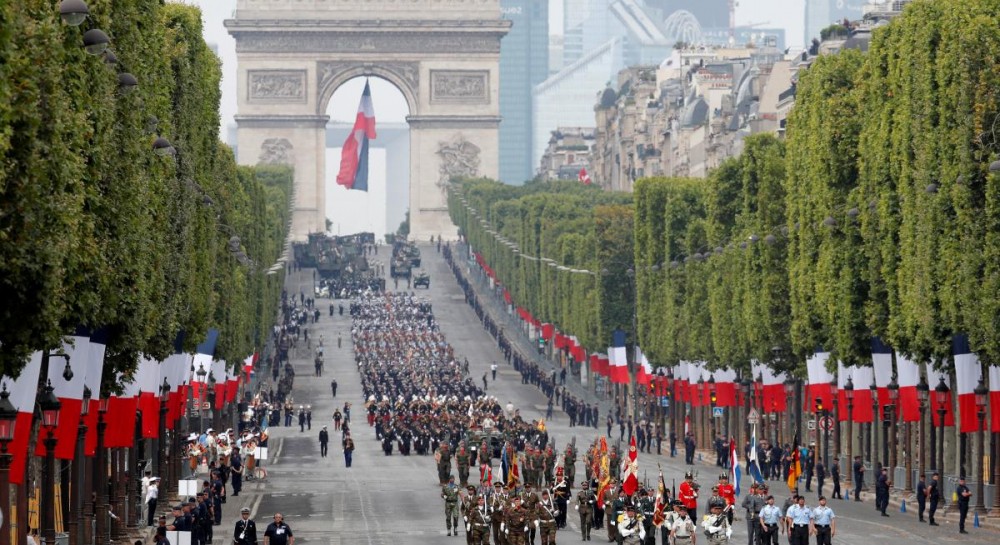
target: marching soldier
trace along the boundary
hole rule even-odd
[[[682,504],[677,500],[671,500],[669,504],[669,508],[664,514],[664,518],[660,525],[661,539],[662,545],[667,545],[671,543],[670,538],[670,534],[673,528],[673,524],[680,518],[680,507]]]
[[[442,443],[441,445],[435,454],[435,459],[437,463],[440,484],[443,486],[447,484],[452,479],[450,474],[451,468],[451,456],[447,443]]]
[[[471,543],[474,545],[489,545],[489,536],[490,532],[491,516],[488,512],[488,508],[482,495],[476,496],[476,505],[467,516],[467,529],[471,537]]]
[[[555,545],[555,540],[557,528],[556,519],[559,512],[547,490],[543,490],[541,499],[535,509],[536,517],[534,522],[541,535],[541,545]]]
[[[448,536],[452,536],[453,528],[456,536],[458,532],[459,508],[459,489],[454,480],[454,476],[449,475],[447,484],[442,487],[442,492],[441,496],[445,502],[445,509],[446,527],[448,531]]]
[[[456,452],[455,457],[456,464],[458,468],[459,480],[461,486],[464,487],[468,486],[468,482],[470,461],[470,455],[467,449],[464,441],[461,441]]]
[[[504,513],[507,506],[508,496],[499,480],[494,483],[494,488],[489,501],[489,505],[493,535],[495,545],[507,545],[506,537],[502,529],[504,521]]]
[[[719,479],[719,495],[725,500],[726,504],[724,512],[727,515],[730,526],[732,525],[735,508],[735,489],[733,485],[729,483],[729,477],[728,473],[721,473]]]
[[[640,490],[640,497],[637,506],[637,512],[641,517],[642,525],[643,523],[645,537],[643,539],[644,545],[655,545],[655,533],[653,529],[653,517],[655,509],[654,499],[649,496],[649,492],[644,488]]]
[[[564,474],[569,488],[572,489],[574,484],[575,472],[576,452],[571,444],[567,446],[564,455]]]
[[[568,502],[570,498],[570,493],[569,486],[565,478],[562,466],[556,469],[556,484],[552,487],[553,500],[558,511],[556,518],[556,522],[557,528],[562,529],[566,527],[566,519],[568,512]]]
[[[502,527],[507,539],[508,545],[525,545],[526,535],[528,528],[529,513],[522,505],[521,498],[515,495],[512,499],[510,507],[506,510]]]
[[[621,544],[621,535],[619,531],[618,524],[619,519],[626,513],[626,507],[631,505],[625,492],[623,489],[619,489],[617,498],[612,503],[609,510],[609,516],[610,520],[609,529],[609,535],[613,528],[615,535],[614,540],[620,544]]]
[[[576,495],[577,503],[576,508],[580,516],[580,521],[582,540],[589,542],[593,517],[596,504],[596,496],[589,488],[589,483],[584,480],[581,491]]]
[[[620,543],[627,545],[640,545],[644,541],[646,534],[645,528],[642,523],[642,516],[636,514],[636,507],[630,504],[626,507],[624,512],[618,516],[616,523],[618,533],[621,537]]]
[[[835,534],[835,515],[832,509],[827,506],[827,501],[824,496],[820,496],[819,501],[819,506],[813,510],[813,518],[811,522],[813,527],[813,533],[816,537],[817,541],[817,545],[831,545],[831,539]]]
[[[748,545],[756,545],[762,532],[767,529],[760,523],[760,513],[767,503],[762,491],[763,486],[755,482],[750,488],[750,492],[744,499],[741,505],[746,510],[746,516],[748,535]]]
[[[687,509],[689,515],[694,521],[697,516],[698,487],[694,480],[693,474],[690,471],[685,474],[685,481],[679,487],[678,498],[684,505]]]
[[[477,503],[477,496],[475,487],[471,485],[466,487],[466,494],[461,496],[460,505],[460,511],[466,526],[466,537],[467,543],[472,544],[472,537],[469,524],[470,517]]]
[[[546,486],[551,487],[555,483],[554,474],[556,461],[556,456],[550,444],[546,449],[543,459],[544,469],[544,474]]]
[[[761,545],[778,545],[779,541],[778,536],[780,528],[780,523],[782,515],[781,509],[774,505],[774,496],[768,495],[766,499],[766,505],[761,509],[759,517],[761,531],[759,532],[760,542]]]
[[[717,545],[727,544],[731,535],[731,528],[729,524],[727,515],[723,511],[725,508],[725,500],[721,499],[713,499],[709,504],[710,514],[706,515],[703,524],[703,529],[708,539],[708,544]]]
[[[614,541],[618,538],[615,530],[615,522],[617,517],[617,513],[615,513],[613,504],[615,503],[617,497],[615,493],[616,481],[612,478],[608,487],[603,494],[603,502],[605,514],[605,521],[607,529],[608,541]]]
[[[676,516],[667,520],[672,520],[669,535],[673,541],[673,545],[696,545],[696,523],[689,516],[687,507],[678,501],[676,504],[677,512]]]

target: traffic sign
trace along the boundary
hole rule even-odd
[[[207,401],[206,401],[202,403],[201,408],[201,409],[206,410],[210,409],[211,407],[211,403]]]
[[[749,413],[747,419],[748,424],[754,425],[758,424],[760,419],[760,415],[756,408],[752,408]]]
[[[828,432],[832,432],[834,428],[834,422],[833,418],[828,416],[824,416],[819,419],[820,428]]]
[[[807,429],[811,431],[816,429],[816,421],[814,420],[808,420],[807,423]]]
[[[661,406],[664,408],[670,408],[669,397],[666,396],[662,396],[661,399]]]
[[[713,407],[713,417],[718,418],[722,418],[724,415],[724,407]]]

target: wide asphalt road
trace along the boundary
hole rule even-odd
[[[299,426],[271,428],[273,459],[268,462],[270,480],[253,512],[261,534],[275,512],[283,513],[299,544],[388,544],[397,545],[463,542],[464,537],[447,537],[435,467],[431,456],[384,456],[371,428],[365,423],[359,378],[351,354],[348,312],[331,318],[328,314],[329,299],[316,302],[323,314],[318,323],[309,325],[314,342],[322,335],[326,349],[326,369],[323,377],[314,377],[311,353],[303,348],[293,360],[297,373],[294,392],[294,404],[311,404],[313,412],[313,428],[300,433]],[[423,268],[431,275],[431,289],[417,291],[431,300],[436,317],[458,356],[469,358],[471,375],[479,382],[493,360],[501,362],[497,382],[489,382],[488,394],[497,396],[502,405],[511,401],[527,419],[543,417],[546,399],[533,387],[521,385],[519,375],[503,363],[494,343],[466,303],[447,265],[431,246],[423,246]],[[869,498],[863,503],[836,501],[829,503],[838,515],[838,532],[833,543],[867,545],[882,543],[925,544],[959,541],[970,543],[996,543],[1000,535],[990,528],[969,528],[971,535],[959,536],[955,514],[941,519],[938,529],[917,522],[914,505],[903,515],[896,508],[889,518],[878,517]],[[338,434],[333,431],[331,417],[334,408],[351,401],[356,449],[352,468],[345,467]],[[581,452],[594,439],[599,430],[568,427],[567,416],[559,411],[548,427],[560,450],[574,435]],[[657,463],[662,465],[668,486],[673,479],[679,483],[685,469],[680,458],[641,454],[639,458],[640,473],[655,481]],[[308,270],[288,276],[289,293],[310,292],[313,272]],[[568,529],[558,532],[559,543],[579,543],[579,518],[571,510]],[[330,457],[320,458],[317,438],[321,425],[328,424],[331,435]],[[705,497],[719,471],[712,466],[698,465]],[[229,527],[237,515],[228,513],[221,531],[216,531],[215,542],[228,545]],[[732,543],[746,543],[745,522],[737,521]],[[788,491],[779,483],[771,483],[780,506]],[[337,398],[332,398],[329,385],[333,376],[340,383]],[[383,246],[375,258],[387,264],[389,249]],[[577,483],[583,479],[583,461],[577,462]],[[603,530],[592,534],[597,541],[603,541]],[[808,505],[815,505],[815,495],[809,494]],[[342,338],[342,347],[337,350],[337,337]]]

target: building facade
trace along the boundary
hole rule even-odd
[[[512,21],[511,32],[501,41],[500,64],[500,113],[502,119],[499,130],[500,179],[506,183],[519,184],[534,177],[534,163],[532,159],[533,141],[532,89],[548,77],[549,48],[548,3],[534,0],[501,0],[501,17]]]
[[[588,173],[591,169],[591,153],[594,147],[595,139],[595,129],[591,127],[560,127],[553,131],[541,160],[541,165],[538,172],[538,177],[545,180],[579,180],[581,171],[585,169]]]

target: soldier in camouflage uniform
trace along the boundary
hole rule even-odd
[[[508,545],[525,545],[527,528],[529,519],[529,513],[521,504],[521,499],[517,495],[512,498],[511,504],[505,512],[503,526],[504,532],[506,536]]]
[[[557,530],[556,519],[558,513],[558,509],[555,505],[547,490],[543,490],[541,500],[535,505],[535,516],[534,525],[539,531],[541,535],[541,545],[555,545],[555,539]]]
[[[522,508],[526,511],[529,522],[536,518],[535,514],[539,501],[539,497],[537,493],[533,491],[533,487],[531,483],[525,483],[524,488],[521,493],[522,503]],[[536,532],[537,528],[532,524],[528,524],[528,529],[526,533],[526,543],[533,545],[535,542]]]
[[[491,522],[491,516],[486,505],[485,498],[481,495],[477,495],[475,505],[467,515],[467,529],[471,537],[469,542],[474,545],[489,545],[490,541],[489,539]]]
[[[592,524],[592,519],[596,505],[596,497],[593,491],[589,489],[589,482],[582,482],[582,489],[576,496],[577,504],[576,508],[580,516],[580,520],[582,540],[589,541]]]
[[[459,489],[454,480],[454,476],[449,476],[447,484],[443,486],[441,496],[445,502],[445,509],[446,527],[448,531],[448,535],[451,536],[453,530],[457,536],[459,525],[458,521],[460,516],[459,509]]]
[[[554,483],[554,473],[556,462],[556,456],[551,446],[548,446],[544,454],[543,458],[545,485],[551,487]]]
[[[532,462],[534,471],[534,480],[532,481],[536,487],[541,487],[544,474],[545,462],[544,455],[541,449],[533,449],[533,458]]]
[[[435,459],[437,463],[440,484],[443,486],[447,484],[451,475],[451,455],[447,443],[442,443],[435,455]]]
[[[575,449],[571,445],[567,445],[564,455],[564,474],[569,488],[572,488],[574,483],[576,455]]]
[[[470,516],[475,508],[477,495],[475,487],[470,485],[466,487],[466,494],[461,496],[460,507],[461,514],[466,527],[466,538],[467,544],[472,544],[472,537],[469,524]]]
[[[465,442],[461,440],[455,455],[455,459],[459,476],[459,482],[462,487],[468,486],[470,459],[470,454],[466,447]]]
[[[504,514],[505,510],[508,506],[508,495],[504,489],[501,482],[498,481],[494,483],[494,488],[489,500],[489,507],[493,532],[494,545],[507,545],[506,535],[501,529],[501,525],[504,521]]]

